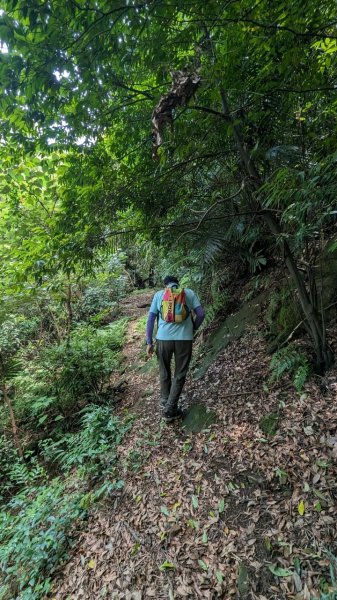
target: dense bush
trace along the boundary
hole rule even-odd
[[[47,474],[44,468],[38,461],[36,456],[31,452],[27,451],[23,460],[18,454],[11,441],[4,436],[0,436],[0,505],[4,504],[11,496],[19,491],[23,491],[33,485],[46,482]]]
[[[1,577],[0,596],[2,600],[37,600],[43,597],[50,589],[50,576],[54,571],[60,560],[66,558],[67,551],[71,543],[71,528],[76,521],[85,515],[85,511],[81,507],[80,502],[82,495],[78,489],[67,489],[59,479],[54,479],[50,484],[41,486],[36,488],[32,486],[13,498],[4,512],[0,513],[0,573]]]
[[[60,421],[71,415],[89,401],[97,400],[102,392],[110,374],[119,367],[121,359],[120,351],[123,344],[126,320],[122,319],[103,328],[97,329],[89,325],[80,325],[72,331],[68,340],[43,348],[34,360],[30,361],[28,356],[22,356],[24,370],[12,380],[16,389],[15,405],[19,419],[27,424],[34,421],[34,426],[50,427],[56,419]]]
[[[40,444],[44,456],[47,461],[56,461],[64,471],[68,472],[74,467],[84,467],[82,472],[86,474],[93,472],[98,473],[98,478],[102,478],[105,472],[111,472],[116,458],[116,448],[131,425],[131,419],[124,421],[112,414],[110,408],[106,406],[89,405],[84,410],[79,431],[75,433],[63,434],[59,441],[45,440]]]

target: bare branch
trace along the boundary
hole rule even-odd
[[[184,232],[178,237],[177,242],[179,242],[182,237],[199,229],[201,225],[212,210],[218,205],[224,202],[230,201],[236,197],[241,193],[244,188],[244,181],[243,181],[240,188],[236,193],[231,196],[226,198],[222,198],[218,200],[209,207],[206,211],[203,216],[198,223],[197,226],[191,229]]]

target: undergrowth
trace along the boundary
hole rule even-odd
[[[271,380],[279,380],[284,373],[288,373],[291,377],[295,388],[297,391],[301,391],[312,370],[311,364],[306,356],[298,351],[294,344],[289,344],[289,345],[275,352],[270,362],[271,376]]]
[[[26,456],[24,460],[14,456],[15,462],[11,470],[7,468],[13,489],[20,489],[3,508],[0,516],[0,600],[39,600],[50,591],[51,578],[60,562],[66,560],[72,544],[72,538],[92,505],[110,495],[112,491],[123,487],[124,482],[118,478],[117,461],[117,447],[132,424],[132,417],[127,417],[124,421],[112,415],[109,407],[93,405],[87,408],[82,418],[81,429],[76,433],[65,435],[57,442],[45,439],[40,445],[47,467],[50,460],[57,461],[59,474],[65,473],[66,478],[59,477],[49,480],[47,473],[34,457]]]
[[[77,520],[84,518],[86,512],[79,506],[82,495],[77,482],[64,483],[57,477],[49,483],[38,487],[30,486],[14,497],[8,505],[6,510],[0,513],[0,572],[1,576],[0,595],[1,600],[36,600],[42,597],[50,591],[51,583],[50,577],[54,572],[60,560],[67,558],[67,552],[71,545],[71,530]]]
[[[49,431],[62,422],[66,422],[88,402],[97,402],[103,394],[108,379],[112,371],[117,371],[121,363],[121,353],[127,321],[125,318],[98,329],[90,325],[81,325],[73,329],[68,339],[60,343],[42,347],[36,355],[31,357],[30,348],[25,348],[20,357],[21,371],[14,376],[13,381],[16,391],[14,402],[17,418],[29,428],[38,428]]]
[[[58,343],[32,342],[21,346],[17,343],[16,370],[8,373],[8,389],[13,398],[14,410],[20,426],[30,441],[32,449],[24,448],[24,457],[20,458],[7,433],[0,438],[0,600],[40,600],[50,592],[52,579],[60,562],[66,560],[76,531],[92,505],[106,498],[125,484],[118,478],[117,447],[132,424],[132,417],[118,418],[113,414],[111,404],[102,401],[111,373],[120,367],[127,319],[122,319],[100,329],[83,323],[74,327],[66,339]],[[1,420],[5,431],[9,431],[8,418],[4,413]]]
[[[82,467],[82,471],[87,475],[93,473],[98,473],[98,477],[102,478],[112,470],[116,459],[116,451],[117,447],[132,424],[132,416],[127,417],[124,421],[112,414],[111,408],[107,406],[90,405],[82,411],[83,414],[79,431],[62,435],[58,442],[48,438],[39,444],[45,460],[57,462],[62,471],[67,473],[75,467]]]

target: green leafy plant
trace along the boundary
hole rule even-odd
[[[50,577],[61,559],[66,558],[68,550],[71,544],[71,531],[74,523],[85,515],[85,511],[80,508],[81,494],[79,490],[70,490],[58,479],[54,479],[51,483],[37,488],[31,487],[13,498],[6,511],[0,512],[0,568],[1,578],[0,593],[2,598],[21,598],[25,600],[38,600],[49,592],[51,588]]]
[[[56,420],[73,416],[74,410],[80,410],[86,403],[100,399],[112,371],[119,368],[121,361],[120,351],[124,341],[124,336],[127,320],[122,319],[102,328],[97,329],[91,325],[80,325],[71,332],[69,339],[57,344],[50,345],[43,348],[33,361],[23,360],[23,371],[15,378],[16,394],[15,403],[21,420],[36,423],[42,427],[50,429]]]
[[[59,441],[45,440],[39,444],[46,460],[58,462],[63,471],[68,472],[75,467],[85,467],[85,473],[94,472],[98,473],[101,479],[107,471],[111,472],[116,461],[116,448],[132,425],[132,417],[123,420],[111,414],[111,408],[104,406],[90,405],[84,409],[79,431],[71,434],[63,434]]]
[[[321,591],[319,598],[315,598],[315,600],[337,600],[337,558],[330,552],[326,552],[330,562],[329,568],[330,582],[326,580],[322,580],[320,585]]]
[[[271,380],[279,380],[284,373],[288,373],[292,378],[296,390],[301,391],[312,370],[311,365],[307,358],[304,354],[301,354],[293,344],[289,344],[289,345],[277,351],[273,356],[270,363],[271,375]]]

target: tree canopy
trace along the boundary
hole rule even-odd
[[[38,277],[53,266],[75,271],[79,261],[89,264],[98,248],[106,245],[118,232],[138,235],[171,246],[172,231],[176,243],[186,252],[192,243],[210,263],[236,253],[254,272],[282,247],[291,276],[294,280],[307,322],[317,309],[307,294],[296,261],[300,258],[310,265],[316,260],[307,252],[309,240],[318,240],[323,226],[328,238],[334,222],[335,168],[335,136],[333,126],[336,108],[336,24],[333,1],[297,3],[194,1],[126,1],[116,3],[83,1],[51,2],[10,0],[2,3],[0,35],[2,50],[0,57],[0,117],[2,129],[3,193],[13,196],[17,192],[35,205],[23,216],[16,199],[9,230],[19,235],[25,219],[47,219],[25,255],[25,273]],[[319,363],[328,364],[332,361],[317,324],[310,326]],[[30,161],[37,163],[37,169],[48,173],[46,187],[39,181],[30,183]],[[21,162],[21,180],[13,186],[9,167]],[[44,192],[37,194],[34,185]]]

